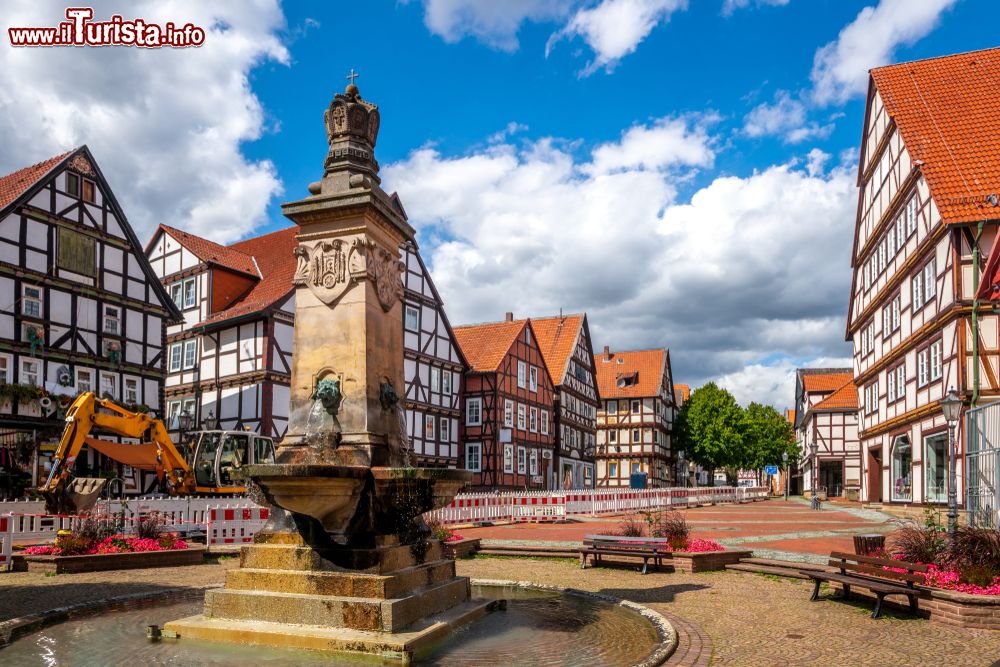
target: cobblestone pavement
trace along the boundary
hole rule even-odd
[[[890,516],[876,510],[870,510],[841,503],[825,503],[822,510],[814,511],[800,498],[792,498],[788,502],[778,499],[740,505],[720,505],[682,510],[695,537],[713,539],[726,546],[752,548],[757,556],[803,562],[826,562],[825,557],[833,550],[852,550],[852,535],[859,533],[890,533],[898,527]],[[486,545],[520,545],[575,546],[587,534],[612,532],[619,528],[622,516],[561,524],[521,524],[460,529],[462,536],[483,538]]]
[[[645,576],[624,567],[590,568],[583,572],[573,561],[554,559],[518,559],[481,557],[458,561],[459,574],[475,577],[535,581],[593,591],[624,598],[650,606],[671,618],[679,634],[680,647],[668,664],[677,666],[724,665],[748,667],[839,665],[893,667],[989,667],[1000,663],[1000,633],[954,628],[891,612],[878,621],[870,619],[871,605],[828,600],[809,602],[811,585],[805,581],[725,571],[693,574],[651,572]]]

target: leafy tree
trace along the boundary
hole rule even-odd
[[[782,453],[787,452],[792,461],[798,452],[793,437],[792,427],[788,420],[772,407],[752,402],[744,411],[744,445],[738,463],[742,469],[760,471],[769,465],[782,465]]]
[[[709,383],[693,392],[678,414],[676,429],[677,448],[685,450],[690,459],[705,467],[716,468],[731,466],[742,457],[745,422],[742,410],[730,393],[713,383]]]

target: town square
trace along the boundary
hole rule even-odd
[[[1000,6],[986,0],[412,0],[365,3],[104,1],[85,6],[14,0],[5,7],[0,55],[0,393],[0,665],[703,665],[1000,665],[1000,50],[994,37]]]

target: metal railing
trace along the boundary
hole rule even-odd
[[[1000,402],[995,402],[983,406],[971,409],[966,414],[966,496],[969,525],[995,528],[1000,529],[1000,487],[997,482],[1000,478],[1000,457],[997,452],[1000,447]]]

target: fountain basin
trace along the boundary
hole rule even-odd
[[[328,533],[337,534],[342,533],[356,512],[369,469],[364,467],[315,464],[258,464],[245,466],[239,471],[242,476],[251,480],[260,488],[269,503],[277,507],[312,518],[319,522]]]

